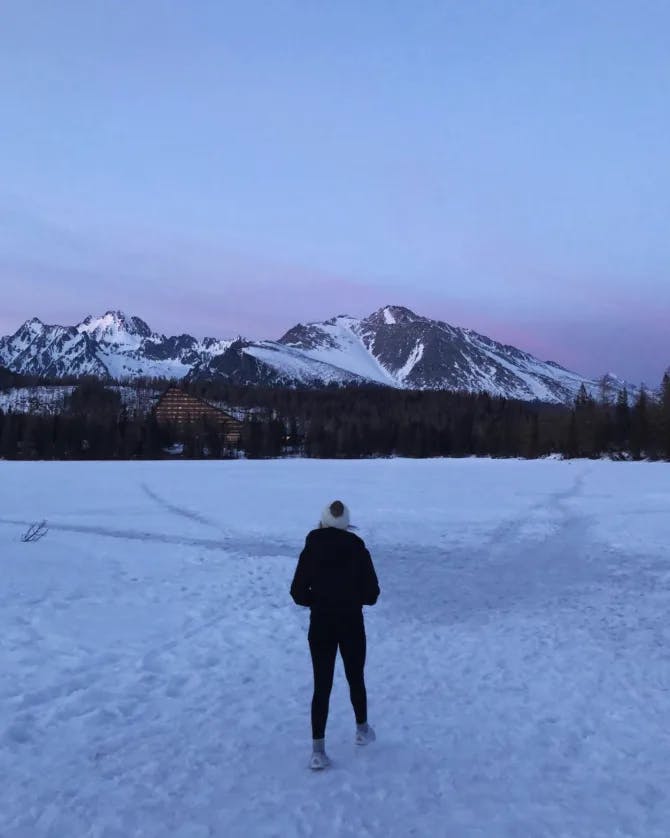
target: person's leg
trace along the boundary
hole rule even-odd
[[[366,638],[363,618],[362,614],[355,614],[342,623],[339,634],[339,646],[350,691],[351,702],[354,709],[357,725],[365,725],[367,721],[367,697],[364,676],[364,670],[366,655]]]
[[[308,636],[314,675],[314,690],[311,708],[312,737],[315,742],[315,749],[322,749],[328,715],[329,701],[333,680],[337,649],[337,636],[333,629],[332,621],[325,617],[312,614]]]

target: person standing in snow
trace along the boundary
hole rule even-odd
[[[313,749],[309,767],[316,770],[328,767],[330,762],[325,750],[325,732],[337,653],[339,647],[350,689],[350,695],[356,718],[356,745],[367,745],[376,739],[374,731],[367,721],[367,697],[364,676],[366,641],[362,605],[375,605],[380,592],[378,581],[371,557],[362,539],[350,531],[350,513],[342,501],[334,501],[323,511],[319,527],[308,534],[297,565],[290,592],[295,603],[311,609],[308,639],[313,664],[314,690],[311,708]]]

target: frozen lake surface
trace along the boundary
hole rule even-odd
[[[227,836],[413,836],[555,838],[668,838],[670,822],[670,464],[436,460],[0,464],[0,835],[4,838],[146,838]],[[309,773],[311,669],[306,640],[308,613],[291,602],[288,590],[299,550],[326,502],[340,496],[347,503],[375,561],[382,591],[378,606],[367,609],[369,717],[379,736],[374,747],[354,749],[354,721],[339,660],[327,736],[333,769],[318,775]],[[43,518],[50,524],[46,538],[30,545],[19,542],[27,524]]]

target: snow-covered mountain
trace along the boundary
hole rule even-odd
[[[314,387],[334,384],[371,383],[400,388],[484,391],[512,398],[558,402],[571,401],[583,383],[594,392],[599,385],[552,362],[541,361],[527,353],[474,332],[421,316],[401,306],[387,306],[365,318],[340,315],[324,322],[295,326],[277,341],[197,339],[186,334],[174,337],[155,334],[143,320],[113,310],[100,317],[89,317],[74,327],[49,326],[36,319],[28,321],[12,336],[0,339],[0,363],[17,372],[54,378],[88,374],[116,380],[139,377],[217,379],[233,383]],[[616,391],[624,384],[611,376],[610,387]]]
[[[594,394],[601,385],[553,362],[542,361],[512,346],[502,344],[473,331],[418,315],[403,306],[387,306],[363,319],[342,315],[323,322],[295,326],[276,342],[234,342],[223,354],[197,366],[190,375],[194,378],[218,378],[250,384],[282,384],[307,386],[369,382],[405,389],[443,389],[487,392],[511,398],[560,402],[572,400],[583,383]],[[617,392],[625,383],[608,375],[609,387]]]
[[[129,317],[120,311],[109,311],[100,317],[88,317],[76,326],[67,327],[45,324],[35,318],[27,322],[12,336],[0,338],[0,363],[18,373],[56,378],[71,376],[91,375],[119,380],[138,377],[183,378],[198,364],[224,351],[232,342],[207,338],[201,341],[188,335],[169,337],[152,332],[148,325],[138,317]]]

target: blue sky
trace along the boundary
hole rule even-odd
[[[49,322],[75,322],[89,313],[117,307],[142,316],[158,331],[276,338],[296,322],[342,313],[365,314],[386,303],[405,304],[421,313],[470,327],[591,375],[610,371],[654,384],[670,361],[670,61],[667,55],[670,5],[664,2],[342,2],[82,2],[10,2],[0,6],[0,93],[4,128],[0,169],[0,281],[4,294],[0,331],[7,334],[33,314]]]

